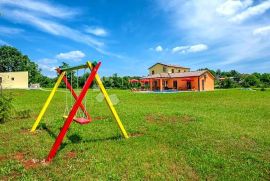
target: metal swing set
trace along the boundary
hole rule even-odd
[[[122,123],[104,86],[97,72],[102,62],[95,63],[97,62],[91,63],[89,60],[86,64],[68,68],[57,68],[56,70],[59,75],[58,79],[45,103],[32,127],[31,132],[35,131],[47,109],[61,82],[62,81],[65,83],[66,87],[72,95],[75,101],[68,115],[64,115],[63,118],[66,119],[63,126],[52,147],[47,157],[46,161],[51,161],[55,156],[70,126],[73,121],[82,125],[90,123],[92,121],[90,116],[86,109],[86,98],[85,101],[85,105],[83,104],[83,100],[86,95],[89,88],[93,81],[95,80],[101,91],[105,99],[107,104],[115,119],[119,127],[124,138],[128,138],[128,135]],[[71,80],[69,83],[67,76],[67,72],[71,72],[77,69],[77,78],[78,76],[78,70],[83,69],[85,70],[89,68],[91,72],[87,78],[80,94],[78,96],[73,88],[72,83],[72,75]],[[83,117],[76,117],[77,112],[80,108],[84,115]],[[67,93],[66,95],[66,101],[65,114],[68,110],[67,99]],[[78,88],[78,78],[77,80],[77,90]]]

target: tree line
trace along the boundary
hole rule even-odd
[[[246,88],[250,87],[263,88],[270,87],[270,73],[259,73],[255,72],[250,74],[242,73],[239,72],[235,70],[225,71],[221,71],[220,69],[216,70],[217,71],[206,68],[198,70],[207,70],[211,72],[215,77],[215,87],[220,88],[233,88],[242,87]]]
[[[34,83],[39,83],[43,87],[52,88],[55,82],[56,82],[57,78],[51,78],[41,74],[41,70],[35,62],[31,61],[27,55],[23,55],[19,50],[14,47],[4,45],[0,47],[0,72],[29,71],[29,84]],[[244,74],[234,70],[229,71],[213,70],[206,68],[198,70],[208,70],[216,77],[215,82],[215,88],[224,88],[247,87],[258,87],[262,88],[266,87],[270,87],[270,73],[260,73]],[[119,77],[116,73],[111,76],[102,77],[101,79],[105,87],[108,88],[129,89],[133,87],[140,87],[140,83],[130,83],[129,80],[134,79],[141,79],[137,76],[125,76]],[[77,75],[75,70],[67,75],[68,80],[72,83],[73,87],[81,88],[84,84],[87,77],[88,77],[89,73],[85,73],[81,75]],[[65,68],[69,67],[68,63],[63,62],[60,68]],[[60,87],[65,88],[65,85],[62,81]],[[94,82],[91,86],[95,86]]]

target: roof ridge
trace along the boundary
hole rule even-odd
[[[154,64],[147,69],[149,69],[158,64],[159,64],[170,67],[176,67],[181,68],[190,69],[190,68],[179,65],[170,64],[160,63],[162,62],[158,62]]]

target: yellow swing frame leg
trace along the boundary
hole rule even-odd
[[[111,100],[110,99],[108,94],[98,74],[98,72],[95,76],[96,83],[97,83],[100,89],[103,94],[108,106],[112,113],[122,133],[125,138],[129,138],[129,137],[119,117],[113,105]],[[91,70],[92,70],[93,66],[91,62],[89,60],[87,63]]]
[[[39,124],[48,107],[52,99],[55,94],[55,93],[61,82],[65,74],[65,72],[62,72],[59,77],[56,83],[55,84],[55,85],[46,101],[37,118],[35,122],[32,127],[31,132],[34,132]]]

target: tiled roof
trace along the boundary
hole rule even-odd
[[[159,64],[170,67],[181,68],[189,69],[189,68],[177,65],[167,64],[161,63],[159,62],[155,64],[148,68],[149,69],[153,67],[158,64]]]
[[[206,70],[202,71],[194,71],[190,72],[174,73],[161,73],[148,76],[142,78],[145,78],[143,79],[148,78],[177,78],[192,77],[196,77],[200,76],[206,72],[208,71]]]

